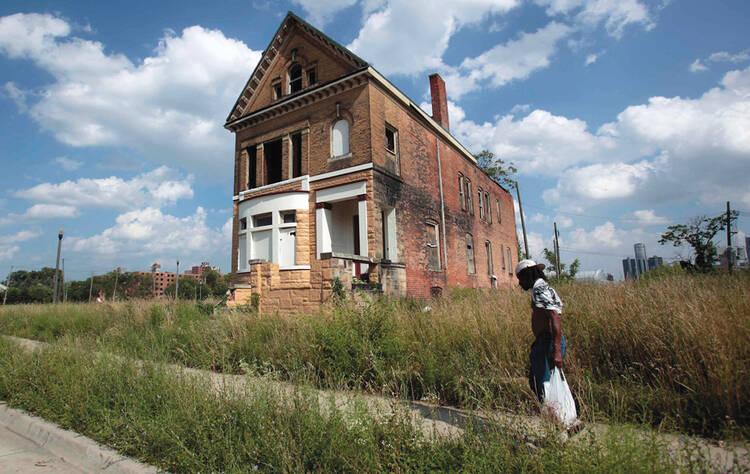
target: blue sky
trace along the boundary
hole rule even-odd
[[[750,3],[745,1],[591,0],[459,0],[449,1],[319,0],[220,2],[57,2],[5,0],[0,7],[0,270],[54,266],[58,227],[65,226],[63,253],[69,278],[79,279],[116,268],[145,271],[155,261],[172,270],[178,257],[183,268],[207,260],[229,270],[234,137],[222,128],[226,116],[287,10],[294,11],[370,63],[429,112],[428,75],[438,71],[447,82],[452,133],[474,152],[486,149],[517,165],[532,255],[551,245],[553,221],[558,223],[563,262],[580,257],[583,269],[602,269],[622,278],[621,258],[633,255],[633,243],[645,241],[648,255],[688,258],[690,250],[657,246],[658,235],[668,226],[701,214],[718,215],[728,202],[745,212],[738,223],[739,237],[750,231],[750,81]]]

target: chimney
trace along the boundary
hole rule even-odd
[[[448,108],[445,83],[439,74],[435,73],[429,76],[432,108],[433,113],[432,114],[433,119],[439,123],[445,130],[450,131],[449,124]]]

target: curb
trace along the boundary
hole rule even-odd
[[[4,425],[11,431],[28,439],[58,457],[64,458],[66,462],[84,471],[128,474],[160,472],[157,468],[124,456],[80,434],[62,428],[50,422],[29,414],[22,410],[10,408],[5,402],[0,402],[0,425]]]

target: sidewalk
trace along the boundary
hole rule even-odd
[[[0,473],[26,473],[49,472],[68,474],[101,472],[112,473],[157,473],[157,469],[121,455],[110,449],[102,446],[90,439],[71,431],[65,430],[40,418],[28,414],[24,411],[10,408],[4,402],[0,402]]]

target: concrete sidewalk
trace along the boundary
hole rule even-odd
[[[101,472],[112,473],[158,473],[156,468],[123,456],[110,449],[100,445],[94,441],[77,433],[63,429],[54,424],[20,410],[9,408],[5,402],[0,402],[0,473],[26,473],[51,472],[68,474]]]

